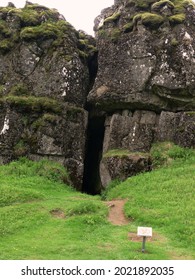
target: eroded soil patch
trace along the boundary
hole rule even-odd
[[[105,202],[106,204],[109,208],[109,212],[108,219],[112,224],[122,226],[120,225],[125,225],[129,224],[130,220],[125,217],[123,207],[124,209],[124,206],[127,201],[128,200],[111,200],[113,201],[109,201]]]
[[[65,217],[65,216],[64,212],[60,209],[54,209],[50,211],[50,213],[53,217],[58,218],[64,219]]]

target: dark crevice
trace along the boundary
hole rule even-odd
[[[88,63],[89,75],[90,84],[89,85],[89,92],[92,89],[95,81],[96,75],[97,77],[98,65],[98,52],[97,52],[91,57],[89,57],[87,63]]]
[[[82,191],[89,194],[93,195],[100,194],[102,186],[101,185],[100,175],[99,170],[100,163],[102,156],[103,144],[105,127],[104,129],[105,116],[89,116],[88,125],[87,141],[84,167],[84,171],[83,184]]]

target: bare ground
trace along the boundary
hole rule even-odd
[[[122,226],[120,225],[125,225],[129,224],[130,220],[129,220],[125,217],[123,209],[125,204],[128,201],[126,200],[111,200],[113,201],[108,201],[104,203],[109,207],[109,212],[108,219],[112,224]]]

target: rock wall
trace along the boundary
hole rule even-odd
[[[195,148],[195,117],[194,113],[195,105],[195,25],[194,17],[195,11],[193,1],[170,1],[166,0],[158,1],[116,0],[113,6],[102,11],[101,15],[96,18],[94,27],[99,52],[98,61],[98,71],[94,86],[88,96],[88,101],[92,108],[100,111],[104,111],[106,116],[103,155],[100,168],[100,175],[103,186],[107,185],[109,181],[115,178],[123,179],[142,171],[151,170],[151,160],[149,152],[153,143],[160,141],[170,141],[185,147]]]
[[[139,172],[150,171],[152,167],[150,152],[153,143],[160,141],[170,141],[184,147],[195,148],[195,9],[192,1],[162,0],[117,0],[112,7],[104,9],[95,20],[95,39],[81,31],[77,31],[55,10],[27,2],[23,9],[17,9],[11,3],[6,7],[0,7],[0,164],[4,164],[21,156],[27,156],[35,161],[44,158],[58,161],[68,168],[73,185],[78,189],[94,194],[98,193],[112,180],[118,178],[122,180]]]
[[[45,7],[27,2],[26,6],[22,9],[17,9],[12,5],[0,8],[0,133],[0,163],[4,164],[21,156],[28,156],[33,159],[47,158],[59,161],[68,168],[74,186],[81,190],[83,175],[85,153],[87,120],[88,113],[84,108],[87,95],[94,77],[90,70],[91,64],[95,64],[96,51],[94,39],[83,32],[76,31],[55,9],[51,10]]]
[[[123,180],[130,176],[135,175],[140,172],[152,170],[152,160],[150,155],[150,151],[153,143],[160,142],[172,142],[180,146],[185,147],[195,148],[195,117],[194,112],[178,112],[178,113],[163,111],[159,114],[151,111],[137,111],[133,112],[125,110],[106,118],[103,151],[103,157],[100,166],[100,175],[102,183],[104,187],[112,180],[118,178]]]

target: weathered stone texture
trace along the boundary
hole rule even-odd
[[[101,15],[95,20],[95,28],[98,48],[99,50],[99,63],[97,77],[93,88],[88,97],[88,100],[93,106],[103,108],[104,110],[111,111],[118,109],[125,109],[136,110],[140,109],[158,111],[165,110],[176,111],[195,110],[195,105],[194,101],[195,95],[195,61],[194,57],[195,43],[195,28],[193,16],[195,12],[193,4],[189,3],[181,4],[181,15],[176,11],[176,7],[170,8],[166,2],[156,9],[154,14],[153,7],[153,3],[158,4],[158,1],[149,1],[144,3],[133,1],[115,1],[115,5],[108,9],[103,10]]]
[[[96,52],[94,39],[83,32],[76,31],[58,12],[36,4],[27,3],[23,9],[17,9],[12,6],[0,8],[0,104],[1,108],[0,119],[0,163],[4,164],[21,156],[27,156],[35,160],[46,158],[56,160],[65,165],[70,173],[73,185],[80,190],[82,186],[86,140],[87,119],[88,113],[84,109],[88,92],[94,78],[90,68],[92,64],[96,65]]]
[[[124,180],[129,177],[137,174],[141,172],[143,172],[150,171],[152,162],[150,156],[148,155],[142,155],[138,153],[136,154],[132,154],[120,156],[116,156],[104,157],[101,162],[100,167],[100,176],[103,188],[104,187],[105,188],[111,181],[115,179]]]

